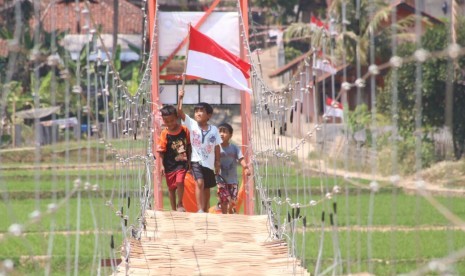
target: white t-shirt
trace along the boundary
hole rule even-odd
[[[208,130],[202,130],[199,126],[197,122],[186,114],[184,122],[185,126],[189,129],[190,133],[190,139],[192,148],[191,161],[194,162],[198,162],[204,167],[209,168],[214,171],[215,153],[215,147],[221,144],[222,140],[219,134],[217,127],[212,125],[208,125]]]

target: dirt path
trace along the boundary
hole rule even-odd
[[[415,181],[412,177],[399,177],[395,184],[393,184],[393,179],[389,177],[358,172],[351,172],[326,166],[325,161],[312,161],[306,161],[309,165],[309,169],[315,172],[321,172],[327,175],[342,177],[349,181],[352,179],[365,179],[384,182],[393,187],[401,187],[406,193],[415,194],[421,190],[432,195],[453,196],[465,196],[465,189],[461,188],[449,188],[434,184],[426,180],[419,182]],[[371,188],[365,185],[360,188],[369,189]],[[354,185],[358,184],[354,181],[352,181]],[[386,187],[385,183],[385,186],[381,186],[378,188]]]

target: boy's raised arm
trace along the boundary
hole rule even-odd
[[[183,111],[182,107],[184,94],[184,90],[180,89],[178,93],[178,102],[177,109],[178,117],[179,117],[184,121],[186,116],[184,112]]]

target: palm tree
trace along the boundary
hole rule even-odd
[[[336,49],[337,56],[342,56],[342,52],[345,52],[346,62],[353,63],[357,61],[364,65],[367,64],[368,58],[367,54],[370,43],[370,37],[377,33],[379,34],[381,23],[388,20],[390,13],[390,7],[383,1],[374,1],[372,4],[367,1],[362,1],[355,3],[352,1],[347,2],[339,0],[335,0],[330,6],[329,13],[335,22],[341,22],[341,32],[337,40]]]

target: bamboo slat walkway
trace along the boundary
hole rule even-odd
[[[255,275],[309,275],[307,271],[299,265],[301,261],[288,257],[288,246],[282,241],[271,240],[266,216],[257,216],[185,213],[165,211],[147,211],[146,216],[146,230],[142,234],[140,240],[134,239],[130,240],[130,255],[128,265],[123,260],[114,275]]]

